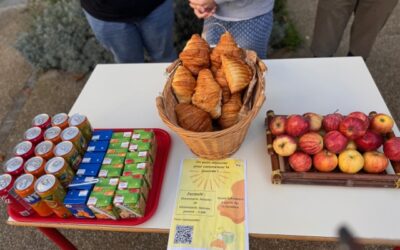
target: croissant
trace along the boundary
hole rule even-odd
[[[172,82],[172,87],[175,94],[180,104],[181,103],[191,103],[191,99],[193,92],[194,94],[194,89],[196,85],[196,79],[194,78],[189,70],[183,66],[179,66],[176,70]]]
[[[221,106],[222,92],[221,88],[214,78],[211,71],[208,69],[202,69],[199,73],[197,80],[197,85],[195,89],[195,92],[192,97],[192,103],[196,106],[200,108],[209,113],[213,119],[218,118],[221,114]]]
[[[219,117],[218,122],[223,129],[230,127],[235,124],[239,121],[239,113],[242,106],[241,98],[241,94],[237,93],[232,95],[228,102],[222,105],[222,109],[220,119]]]
[[[232,94],[239,92],[248,86],[252,78],[252,70],[243,60],[222,55],[221,57],[222,61],[222,68],[228,83],[229,88]]]
[[[217,45],[212,51],[210,57],[212,66],[211,67],[214,73],[221,65],[221,55],[227,55],[236,58],[241,58],[242,56],[242,51],[237,45],[233,37],[229,32],[226,32],[222,35],[221,35],[220,39]]]
[[[197,34],[194,34],[188,42],[183,50],[179,55],[179,57],[183,64],[193,75],[197,76],[200,70],[204,68],[208,68],[210,64],[210,60],[209,56],[210,50],[208,43]]]
[[[223,71],[221,67],[220,69],[217,70],[215,75],[215,79],[220,86],[222,90],[222,103],[225,103],[229,101],[231,95],[229,87]]]
[[[203,132],[212,131],[212,121],[210,115],[206,112],[190,104],[180,103],[175,106],[175,112],[177,116],[179,125],[183,128],[192,131],[199,132]]]

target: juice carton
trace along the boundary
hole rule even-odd
[[[78,171],[77,169],[76,175],[83,176],[92,176],[96,177],[100,171],[101,165],[100,163],[96,164],[89,164],[81,163],[79,166]]]
[[[125,164],[130,164],[137,163],[148,162],[153,163],[153,160],[150,153],[147,151],[142,151],[138,152],[129,152],[126,156],[125,160]]]
[[[99,186],[95,186],[87,202],[88,207],[90,208],[98,219],[112,219],[116,220],[119,216],[117,211],[113,204],[113,200],[116,189],[115,186],[107,186],[103,187]]]
[[[67,194],[64,200],[64,204],[66,208],[68,208],[71,213],[77,218],[95,218],[95,216],[91,209],[87,206],[87,202],[89,198],[90,194],[90,190],[88,189],[70,189]]]
[[[129,144],[130,140],[129,138],[122,138],[120,139],[112,139],[110,140],[109,149],[114,149],[129,148]]]
[[[117,188],[119,182],[119,178],[118,178],[112,177],[114,178],[98,178],[98,182],[96,183],[95,188],[98,187],[106,187],[111,186]]]
[[[111,139],[113,131],[111,130],[96,130],[98,131],[94,131],[92,135],[92,141],[109,141]]]
[[[105,153],[103,152],[88,152],[84,154],[82,161],[82,163],[93,164],[95,164],[102,163],[105,156]]]
[[[97,184],[95,185],[87,203],[89,207],[95,214],[96,218],[103,219],[118,219],[118,214],[115,207],[113,205],[113,200],[115,193],[119,180],[119,178],[99,178]]]
[[[95,177],[91,176],[75,176],[74,178],[68,187],[68,190],[78,189],[83,190],[92,190],[95,185],[98,181],[99,180]]]
[[[135,129],[133,132],[132,137],[130,138],[137,140],[142,139],[146,139],[153,140],[155,136],[153,131],[150,129]]]
[[[108,148],[109,142],[107,141],[90,141],[87,148],[87,152],[106,152]]]
[[[124,164],[124,161],[125,157],[111,154],[106,154],[103,160],[102,164],[105,165],[111,165],[120,164]]]
[[[126,138],[130,139],[132,135],[132,131],[126,131],[124,132],[114,132],[112,135],[112,139],[117,139]]]
[[[119,182],[118,186],[118,190],[129,190],[136,189],[139,194],[143,195],[143,196],[145,200],[147,200],[148,194],[149,191],[148,186],[142,175],[139,175],[135,176],[121,176]]]
[[[121,148],[117,149],[109,149],[107,150],[107,154],[116,155],[120,155],[121,157],[121,154],[125,154],[123,155],[125,158],[127,151],[128,153],[128,148]]]
[[[117,164],[113,165],[102,165],[102,166],[99,172],[98,177],[120,177],[122,173],[123,169],[123,165],[121,164]]]
[[[124,170],[122,175],[125,176],[130,176],[143,175],[150,189],[152,185],[152,180],[153,170],[152,165],[148,162],[146,163],[139,163],[129,164],[125,165]]]
[[[120,217],[123,218],[128,218],[143,217],[145,212],[145,208],[146,204],[143,196],[139,193],[137,189],[131,189],[129,190],[117,190],[115,197],[113,202],[115,207],[117,207],[117,211]]]
[[[152,143],[151,140],[147,139],[142,139],[144,140],[131,140],[130,143],[129,148],[129,152],[135,152],[148,151],[151,155],[152,159],[154,159],[155,158],[156,150],[155,144]]]

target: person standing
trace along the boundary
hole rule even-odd
[[[203,32],[208,43],[211,44],[217,44],[221,35],[227,30],[231,33],[240,47],[256,51],[260,58],[266,58],[269,39],[273,25],[273,14],[274,0],[189,0],[189,4],[193,9],[196,16],[204,19]]]
[[[368,56],[379,32],[385,24],[392,11],[398,2],[398,0],[319,0],[315,22],[314,32],[311,49],[315,57],[328,57],[334,55],[339,45],[345,28],[352,14],[354,13],[354,20],[352,24],[350,36],[350,46],[348,56],[362,56],[365,60]]]
[[[173,46],[173,25],[174,21],[173,4],[173,0],[148,0],[144,1],[138,0],[80,0],[83,9],[86,17],[98,41],[108,50],[112,53],[116,62],[121,63],[139,63],[144,61],[146,51],[151,61],[156,62],[169,62],[176,59],[176,52]]]

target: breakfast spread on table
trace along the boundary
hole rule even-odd
[[[75,114],[70,117],[64,112],[51,117],[47,114],[39,114],[33,119],[31,127],[23,135],[24,140],[16,145],[14,149],[14,156],[7,160],[4,165],[5,174],[0,175],[0,192],[2,200],[6,201],[10,208],[22,216],[29,216],[35,214],[45,217],[55,214],[58,218],[68,218],[72,216],[78,218],[121,219],[128,218],[139,218],[144,216],[148,195],[152,185],[153,165],[156,158],[157,144],[154,132],[150,129],[123,129],[116,130],[110,129],[94,130],[86,116]]]

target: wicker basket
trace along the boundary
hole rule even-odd
[[[238,150],[245,137],[251,122],[256,116],[265,101],[265,87],[264,74],[267,68],[263,62],[258,58],[254,52],[250,51],[246,51],[246,62],[252,67],[254,72],[253,81],[244,97],[243,106],[240,115],[240,121],[231,127],[219,131],[207,132],[195,132],[184,129],[178,125],[174,108],[178,101],[172,91],[172,80],[177,66],[181,63],[178,59],[167,68],[169,75],[168,79],[161,96],[157,97],[156,101],[159,114],[164,123],[172,130],[178,134],[188,146],[194,154],[202,158],[209,159],[220,159],[227,158]]]

